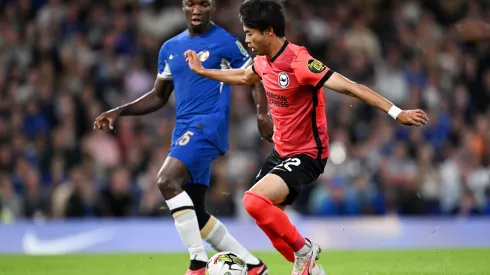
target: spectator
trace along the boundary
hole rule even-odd
[[[22,199],[15,191],[12,183],[7,175],[0,175],[0,216],[7,218],[7,216],[9,220],[15,220],[20,218],[24,216],[24,207]]]
[[[55,219],[108,216],[125,217],[136,215],[155,217],[169,214],[162,208],[163,200],[156,190],[155,175],[168,151],[175,115],[175,92],[164,109],[146,117],[121,118],[112,132],[92,131],[93,119],[106,109],[139,97],[151,89],[156,72],[158,52],[162,43],[186,27],[179,1],[157,1],[151,5],[132,1],[35,1],[19,0],[0,4],[0,176],[0,202],[3,215],[16,219],[39,217]],[[470,44],[459,44],[452,39],[450,26],[463,17],[479,17],[487,15],[489,11],[482,1],[359,1],[322,1],[302,0],[300,4],[286,2],[285,6],[288,13],[287,36],[292,41],[306,46],[316,58],[355,81],[372,87],[401,107],[422,107],[429,112],[430,124],[420,129],[399,128],[384,114],[354,99],[325,91],[332,153],[324,174],[316,186],[304,193],[293,206],[299,213],[329,216],[362,215],[457,215],[490,214],[490,177],[489,173],[490,149],[490,73],[488,48]],[[272,145],[260,140],[256,126],[255,107],[248,87],[233,87],[229,151],[213,168],[211,189],[206,201],[208,209],[215,215],[240,216],[242,195],[251,185],[259,167]],[[218,5],[214,20],[240,38],[244,37],[240,22],[234,12],[242,1],[230,0]]]
[[[107,216],[122,217],[126,217],[132,215],[133,199],[131,195],[131,190],[129,174],[125,167],[117,167],[112,173],[110,177],[110,181],[108,186],[104,188],[101,195],[102,215]]]
[[[71,194],[68,198],[66,203],[65,214],[63,214],[67,217],[97,217],[102,215],[102,208],[101,201],[97,193],[93,182],[91,182],[89,177],[84,174],[84,170],[80,168],[75,168],[72,172],[70,183],[72,189]]]

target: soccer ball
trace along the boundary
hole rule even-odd
[[[214,255],[208,262],[206,266],[206,275],[248,275],[247,266],[244,260],[242,259],[236,254],[232,252],[221,252]]]

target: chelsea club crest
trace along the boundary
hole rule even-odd
[[[202,62],[206,61],[209,57],[210,55],[209,51],[205,50],[204,50],[202,51],[201,51],[197,54],[199,58],[200,61]]]

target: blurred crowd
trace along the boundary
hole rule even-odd
[[[355,99],[325,91],[331,140],[331,155],[325,172],[311,189],[302,194],[292,209],[303,215],[329,216],[388,215],[450,215],[455,216],[490,215],[490,99],[490,43],[461,43],[456,40],[451,26],[464,17],[490,18],[489,1],[465,0],[289,0],[285,3],[288,19],[287,40],[306,46],[314,56],[331,68],[357,82],[369,86],[402,108],[423,108],[429,114],[429,125],[419,128],[398,126],[389,116]],[[114,132],[93,131],[93,119],[105,110],[138,98],[152,88],[157,72],[157,56],[162,43],[186,27],[180,0],[126,1],[3,0],[0,6],[0,220],[32,218],[159,216],[168,215],[156,185],[156,174],[167,154],[175,116],[173,98],[164,109],[148,116],[119,119]],[[265,156],[274,147],[261,139],[257,130],[254,104],[248,87],[233,87],[231,112],[230,151],[215,162],[207,204],[209,212],[219,216],[239,216],[243,214],[241,200],[243,192],[251,186]],[[244,36],[237,16],[240,0],[218,1],[214,21],[242,40]]]

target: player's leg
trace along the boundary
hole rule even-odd
[[[268,228],[262,228],[258,222],[257,224],[268,237],[276,250],[282,254],[287,261],[294,262],[294,252],[288,244],[282,239],[280,235],[274,233],[274,232],[266,230]],[[267,175],[272,170],[282,162],[282,160],[277,153],[273,150],[265,159],[261,168],[255,180],[255,184]],[[287,207],[282,205],[277,204],[276,206],[283,210]]]
[[[303,275],[310,274],[313,268],[314,264],[319,252],[319,247],[315,245],[301,235],[296,228],[290,221],[286,214],[279,208],[274,205],[285,201],[289,193],[289,188],[283,179],[277,175],[270,173],[255,185],[250,191],[246,192],[243,202],[246,210],[252,216],[263,231],[268,235],[279,236],[294,252],[295,259],[294,260],[293,275]]]
[[[286,214],[279,208],[274,205],[284,202],[288,196],[289,192],[289,189],[286,183],[277,175],[269,173],[249,190],[245,194],[243,201],[246,210],[255,220],[260,227],[269,234],[279,236],[295,251],[298,251],[305,247],[306,240],[299,233],[294,225],[289,220]]]
[[[249,272],[250,275],[258,274],[259,275],[266,274],[267,268],[264,264],[237,241],[229,232],[224,224],[215,217],[209,214],[205,209],[204,201],[205,197],[205,193],[207,190],[207,186],[199,184],[187,184],[183,187],[193,200],[195,207],[202,239],[209,243],[217,252],[227,251],[231,251],[241,256],[246,262],[249,268]],[[252,273],[250,271],[250,270],[254,269],[258,272]]]
[[[314,262],[317,258],[320,251],[319,247],[303,237],[289,220],[287,215],[274,204],[290,205],[301,191],[303,187],[311,183],[323,172],[324,166],[324,162],[315,160],[303,155],[294,158],[286,160],[279,165],[247,192],[244,198],[244,204],[246,209],[268,236],[280,236],[285,243],[290,246],[295,253],[295,264],[293,270],[293,274],[310,274],[315,266]],[[286,252],[284,257],[290,257]]]
[[[193,181],[185,185],[184,188],[193,201],[198,220],[201,236],[208,243],[217,251],[231,251],[238,254],[245,260],[248,265],[250,275],[263,275],[267,274],[267,267],[236,240],[229,232],[224,224],[220,222],[217,218],[209,214],[205,209],[205,194],[209,185],[211,170],[211,163],[222,153],[210,142],[204,139],[198,149],[200,155],[194,159],[198,162],[193,166],[190,171],[193,177]]]
[[[281,253],[286,260],[292,263],[294,262],[294,252],[292,248],[283,240],[281,236],[270,230],[269,231],[267,227],[262,228],[262,227],[258,222],[257,224],[268,237],[276,250]],[[286,206],[278,205],[275,206],[279,208],[279,209],[283,210],[287,207]]]
[[[294,263],[295,259],[295,254],[293,250],[281,237],[274,234],[270,232],[264,231],[264,232],[269,238],[273,244],[277,251],[279,251],[284,257],[284,258],[290,262]],[[316,263],[311,272],[311,275],[326,275],[326,274],[321,265],[317,264]],[[274,205],[283,211],[287,208],[287,205],[283,205],[279,204],[280,205]]]
[[[192,178],[189,168],[193,165],[194,154],[197,144],[191,140],[192,136],[187,131],[172,147],[168,156],[158,174],[157,181],[158,188],[162,194],[171,213],[175,220],[175,226],[183,242],[188,248],[191,260],[188,274],[204,274],[205,268],[208,258],[203,245],[201,238],[199,226],[194,204],[188,193],[183,190],[182,186]]]

